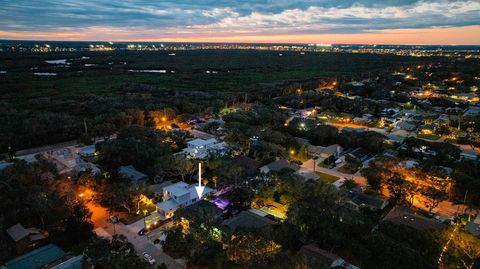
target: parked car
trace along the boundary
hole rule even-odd
[[[149,254],[145,252],[143,252],[143,257],[146,262],[152,265],[155,264],[156,260]]]

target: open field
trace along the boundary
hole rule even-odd
[[[249,50],[193,50],[189,51],[175,51],[175,56],[169,56],[169,52],[142,52],[134,51],[98,52],[82,52],[38,54],[25,53],[20,54],[0,53],[0,70],[8,73],[0,74],[1,94],[3,99],[18,99],[47,96],[65,96],[91,94],[99,95],[118,94],[124,92],[135,91],[138,85],[152,87],[157,90],[248,91],[258,84],[290,80],[305,80],[338,75],[350,75],[361,72],[385,69],[390,67],[420,61],[416,58],[395,56],[329,53],[309,53],[302,55],[296,52],[283,52],[281,57],[278,52]],[[46,63],[45,60],[61,60],[66,59],[69,64],[65,66]],[[151,73],[129,72],[129,70],[156,70],[159,72]],[[56,73],[56,76],[35,75],[33,73]]]

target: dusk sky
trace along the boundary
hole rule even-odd
[[[150,41],[233,42],[303,43],[354,43],[377,44],[480,44],[480,0],[455,1],[433,0],[422,1],[410,0],[368,0],[364,1],[346,0],[255,0],[251,1],[221,0],[188,0],[166,1],[124,0],[0,0],[0,39],[57,40]]]

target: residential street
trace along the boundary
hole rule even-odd
[[[324,173],[341,178],[349,179],[353,179],[357,184],[363,187],[367,186],[367,182],[366,178],[358,174],[348,174],[340,172],[336,170],[320,167],[318,165],[315,167],[315,171]],[[306,171],[304,172],[305,174],[308,170],[310,173],[314,173],[313,170],[314,166],[314,162],[311,158],[301,165],[301,170],[298,171]]]
[[[108,235],[110,238],[114,233],[125,235],[127,238],[134,246],[138,255],[142,256],[143,251],[149,253],[156,260],[156,264],[151,267],[155,267],[161,263],[165,263],[169,269],[183,269],[184,267],[174,259],[166,254],[159,248],[157,248],[154,244],[150,242],[146,236],[140,236],[136,233],[130,230],[127,226],[120,222],[116,224],[113,224],[107,221],[109,215],[107,209],[90,202],[86,204],[92,213],[91,219],[94,224],[95,232],[100,236],[104,236]]]

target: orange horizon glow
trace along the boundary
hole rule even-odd
[[[165,36],[152,37],[156,35],[152,30],[138,31],[130,31],[117,28],[96,28],[89,31],[70,32],[66,31],[60,32],[18,32],[4,31],[0,30],[0,39],[25,40],[54,41],[94,41],[131,42],[186,42],[225,43],[316,43],[343,44],[391,44],[414,45],[480,45],[480,25],[478,26],[451,27],[416,29],[398,29],[364,32],[366,33],[338,34],[314,34],[264,35],[260,34],[244,35],[238,35],[226,33],[222,33],[218,35],[215,33],[183,33],[179,35],[172,33],[163,34]],[[149,37],[140,37],[141,34]]]

